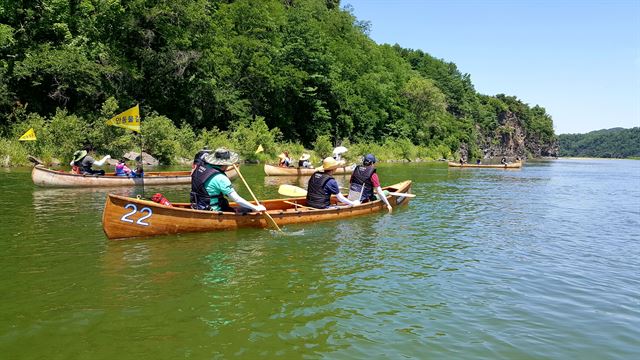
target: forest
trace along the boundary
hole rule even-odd
[[[563,134],[559,135],[560,151],[559,155],[565,157],[586,157],[609,158],[640,158],[640,126],[628,129],[620,128],[605,129],[591,132],[584,134]]]
[[[342,6],[338,0],[78,0],[24,1],[2,0],[0,4],[0,161],[6,165],[21,165],[29,153],[45,159],[68,158],[74,150],[83,147],[117,156],[138,146],[137,135],[123,129],[105,126],[105,121],[128,108],[140,103],[145,149],[165,163],[171,163],[180,157],[188,158],[203,145],[231,147],[247,159],[270,160],[285,147],[298,152],[313,148],[315,157],[322,157],[331,146],[345,144],[362,151],[378,151],[384,158],[425,159],[456,158],[461,147],[468,149],[470,157],[482,156],[482,143],[499,143],[504,135],[515,131],[501,121],[507,113],[520,119],[527,143],[550,144],[557,142],[551,116],[540,105],[530,106],[513,95],[484,95],[475,91],[470,74],[461,72],[454,63],[433,56],[423,50],[406,49],[398,45],[376,44],[369,36],[370,23],[356,19],[350,6]],[[28,129],[33,127],[39,140],[32,142],[16,141]],[[264,153],[254,154],[258,144],[264,146]]]

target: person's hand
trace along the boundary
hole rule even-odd
[[[255,207],[255,211],[259,212],[263,212],[267,210],[266,209],[263,205],[258,205]]]
[[[391,214],[393,210],[392,206],[391,205],[387,205],[388,213]]]

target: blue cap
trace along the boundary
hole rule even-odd
[[[367,154],[364,158],[364,162],[372,163],[376,163],[377,160],[373,154]]]

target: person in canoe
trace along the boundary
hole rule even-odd
[[[130,176],[132,171],[126,164],[125,160],[124,159],[120,159],[116,165],[115,168],[115,175],[118,176]]]
[[[351,200],[358,200],[363,203],[376,200],[377,199],[373,191],[375,189],[380,199],[385,203],[389,213],[391,213],[393,209],[387,199],[380,185],[380,181],[375,168],[375,164],[377,160],[373,154],[368,154],[364,157],[362,165],[357,165],[351,176],[350,181],[349,194],[348,198]]]
[[[300,158],[298,162],[298,167],[301,168],[311,168],[313,167],[310,161],[309,162],[310,156],[311,155],[304,153]]]
[[[501,164],[506,166],[507,165],[507,161],[506,157],[502,157],[501,162]]]
[[[253,205],[238,195],[225,173],[228,167],[236,163],[239,158],[238,154],[223,148],[219,148],[213,153],[208,154],[203,157],[203,162],[193,171],[191,176],[192,180],[190,197],[191,207],[197,210],[208,210],[215,211],[238,212],[240,213],[253,211],[260,212],[267,210],[263,205]],[[240,208],[231,207],[225,196],[227,196],[240,205]]]
[[[74,167],[74,171],[80,174],[97,175],[104,175],[106,171],[102,170],[96,170],[92,169],[92,165],[99,166],[103,166],[106,161],[111,158],[109,155],[104,156],[101,160],[97,161],[84,150],[79,150],[73,153],[73,159],[70,163],[71,166]]]
[[[291,166],[292,161],[289,155],[289,152],[285,150],[284,152],[279,155],[278,154],[279,160],[278,166],[281,167],[286,167],[284,168]]]
[[[352,201],[343,196],[340,192],[339,186],[337,182],[332,176],[333,172],[338,168],[344,165],[344,161],[337,161],[332,157],[328,157],[324,159],[321,167],[316,168],[316,172],[312,175],[309,181],[306,199],[307,199],[307,205],[314,208],[322,209],[331,207],[331,203],[330,201],[331,195],[335,195],[339,201],[345,204],[353,206],[360,204],[360,200]]]

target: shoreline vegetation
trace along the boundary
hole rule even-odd
[[[239,152],[244,160],[272,161],[284,149],[296,156],[311,149],[316,163],[335,146],[347,146],[347,158],[373,152],[380,160],[447,159],[492,159],[500,156],[527,158],[557,155],[557,142],[552,119],[543,106],[526,104],[513,95],[487,95],[476,92],[470,76],[455,65],[425,52],[389,44],[378,44],[369,37],[371,24],[356,18],[351,7],[336,0],[258,0],[163,2],[134,0],[125,2],[49,2],[45,8],[38,2],[21,2],[0,12],[0,165],[9,166],[25,165],[27,153],[47,161],[55,158],[67,163],[73,151],[84,147],[117,158],[129,150],[140,149],[140,139],[122,129],[107,126],[104,122],[125,109],[140,105],[144,150],[168,166],[180,158],[190,158],[203,146],[225,146]],[[38,140],[18,144],[17,138],[33,127]],[[254,154],[258,145],[264,146],[264,154]]]

